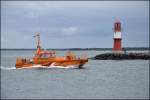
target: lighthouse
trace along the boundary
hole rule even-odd
[[[121,23],[119,19],[115,19],[117,20],[115,21],[113,31],[114,29],[114,35],[113,39],[114,39],[113,51],[116,52],[121,52],[122,51],[122,47],[121,40],[122,42],[121,33]]]

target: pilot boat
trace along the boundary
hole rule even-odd
[[[76,57],[74,53],[70,51],[68,51],[64,57],[58,56],[57,57],[55,51],[51,51],[45,50],[42,49],[40,43],[40,34],[38,33],[34,36],[36,39],[36,44],[37,46],[36,51],[33,58],[23,58],[17,57],[15,66],[17,66],[15,67],[19,69],[26,68],[34,68],[32,67],[43,68],[55,67],[68,68],[82,68],[83,65],[88,62],[88,57],[87,59],[86,55],[81,55],[80,57]]]

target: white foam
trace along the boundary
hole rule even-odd
[[[63,66],[55,66],[55,63],[53,63],[47,68],[62,68],[66,69],[71,68],[77,68],[77,65],[73,65]]]
[[[66,66],[50,66],[47,68],[62,68],[66,69],[71,68],[79,68],[75,65],[70,65]]]
[[[65,69],[74,68],[78,68],[78,66],[77,65],[73,65],[63,66],[56,66],[52,65],[48,66],[36,65],[32,65],[34,66],[26,67],[17,68],[15,67],[7,67],[1,66],[0,68],[3,70],[7,70],[20,69],[26,69],[39,68],[58,68]]]
[[[38,65],[34,65],[32,66],[26,67],[16,68],[19,69],[26,69],[39,68],[47,68],[47,66]]]
[[[7,67],[1,66],[0,69],[5,70],[12,70],[17,68],[15,67]]]

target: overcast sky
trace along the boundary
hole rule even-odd
[[[104,47],[113,48],[113,32],[112,28],[116,18],[120,18],[122,25],[123,30],[122,31],[122,43],[123,47],[149,47],[149,1],[56,1],[1,1],[1,48],[35,48],[35,40],[33,36],[36,32],[40,32],[41,38],[42,47],[45,48],[86,48],[90,48],[94,47],[99,48],[106,48]]]

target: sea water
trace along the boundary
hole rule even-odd
[[[85,64],[83,69],[66,69],[59,68],[37,69],[15,69],[15,63],[16,57],[25,57],[29,58],[33,56],[34,51],[30,50],[2,50],[1,53],[1,99],[148,99],[149,97],[149,60],[89,60],[87,64]],[[74,51],[75,54],[79,56],[81,54],[86,54],[89,58],[102,53],[111,52],[109,51],[98,51],[92,50],[90,51]],[[64,56],[67,51],[56,51],[58,56]]]

